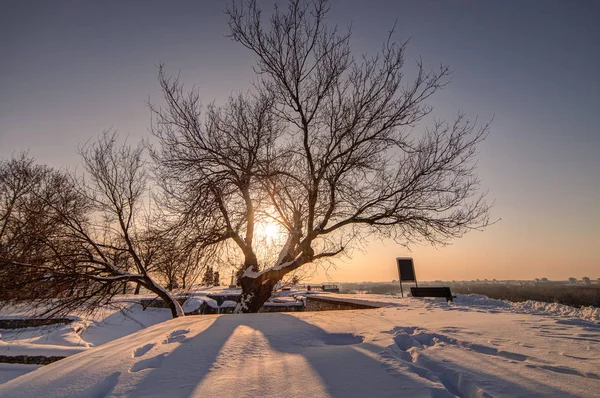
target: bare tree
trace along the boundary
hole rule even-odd
[[[16,262],[41,263],[50,255],[48,247],[44,243],[45,237],[54,235],[59,231],[59,227],[53,223],[45,215],[47,208],[39,198],[52,187],[52,180],[57,177],[56,173],[48,167],[37,165],[31,157],[24,153],[7,160],[0,160],[0,301],[17,300],[23,298],[28,294],[36,298],[51,297],[56,293],[52,287],[52,281],[45,277],[44,272],[32,269],[25,270],[3,260],[9,257]],[[38,281],[36,290],[27,292],[22,289],[23,285],[30,280]]]
[[[591,283],[591,279],[589,277],[585,276],[583,277],[582,278],[582,283],[585,285],[590,285]]]
[[[62,314],[75,310],[93,310],[104,304],[110,303],[115,295],[121,292],[122,283],[132,282],[155,293],[168,304],[174,317],[184,316],[182,307],[172,295],[151,276],[155,258],[162,248],[148,233],[149,211],[143,200],[149,200],[147,193],[147,175],[143,158],[143,147],[118,146],[116,133],[104,133],[97,141],[84,147],[81,152],[86,174],[84,179],[57,172],[46,189],[38,194],[36,199],[45,206],[44,216],[56,229],[54,234],[40,238],[50,254],[39,261],[20,261],[11,250],[2,254],[2,262],[24,270],[34,270],[62,286],[59,298],[42,304],[47,307],[46,315]],[[36,280],[28,280],[28,288],[35,286]]]
[[[207,267],[207,268],[203,276],[202,283],[204,285],[208,286],[212,286],[214,278],[214,272],[212,267]]]
[[[184,290],[190,287],[196,282],[206,267],[207,262],[211,259],[212,252],[209,247],[203,249],[196,246],[196,242],[188,240],[184,231],[179,230],[176,225],[171,225],[170,228],[160,227],[154,227],[149,239],[151,243],[160,247],[156,254],[152,270],[168,289],[179,288]],[[160,221],[156,223],[160,225]]]
[[[27,235],[23,233],[24,229],[31,229],[36,218],[25,218],[21,216],[30,205],[35,195],[48,180],[51,170],[44,166],[36,165],[33,159],[29,157],[25,152],[17,156],[13,156],[10,160],[0,160],[0,247],[4,250],[17,250],[18,238],[23,238]],[[19,255],[27,255],[21,246]]]
[[[162,184],[170,195],[170,203],[186,218],[201,226],[204,241],[216,243],[233,242],[243,259],[242,295],[236,311],[256,312],[270,296],[274,285],[287,274],[307,264],[337,257],[369,236],[390,237],[405,245],[421,241],[444,244],[472,229],[482,229],[488,225],[490,208],[479,188],[475,165],[477,146],[487,135],[488,125],[478,126],[461,114],[451,124],[437,121],[429,128],[415,129],[432,110],[426,101],[448,82],[448,69],[444,66],[429,72],[418,59],[416,77],[407,81],[403,72],[406,43],[396,44],[391,33],[379,52],[372,56],[353,57],[350,47],[351,33],[327,26],[328,1],[290,0],[286,10],[276,9],[268,20],[264,19],[256,0],[229,3],[227,10],[232,39],[250,50],[256,57],[256,94],[232,99],[223,107],[208,106],[204,116],[197,91],[186,92],[179,80],[168,78],[161,67],[159,79],[166,101],[166,108],[152,107],[155,119],[151,129],[161,145],[154,155],[162,174]],[[257,224],[277,223],[282,232],[278,254],[273,262],[261,263],[257,255]]]

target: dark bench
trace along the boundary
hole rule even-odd
[[[448,301],[452,301],[454,297],[451,292],[450,287],[411,287],[410,289],[413,297],[445,297]]]

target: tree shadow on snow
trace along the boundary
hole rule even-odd
[[[175,397],[195,396],[218,384],[219,396],[293,396],[314,395],[316,391],[336,397],[396,396],[425,396],[442,397],[471,395],[478,389],[488,390],[487,386],[502,386],[505,393],[516,392],[520,395],[533,396],[564,395],[565,392],[528,380],[522,384],[515,384],[498,376],[474,372],[472,368],[462,367],[454,362],[441,367],[434,362],[425,367],[412,363],[409,357],[382,355],[382,348],[363,341],[362,336],[331,333],[288,314],[255,314],[225,315],[218,317],[212,325],[198,335],[176,340],[180,345],[161,360],[160,366],[145,370],[147,374],[128,395],[134,397],[170,396]],[[285,362],[285,354],[291,354],[296,360]],[[274,386],[286,391],[272,391]],[[216,375],[227,377],[217,380]],[[468,380],[480,380],[474,384]],[[299,366],[306,363],[310,368]],[[235,334],[236,338],[228,341]]]

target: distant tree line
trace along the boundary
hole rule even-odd
[[[214,271],[213,267],[209,265],[204,273],[202,280],[202,284],[206,286],[219,286],[220,284],[220,276],[219,271]]]
[[[575,307],[588,306],[600,307],[600,286],[596,285],[582,285],[574,286],[563,283],[561,284],[557,283],[551,284],[531,284],[527,285],[503,284],[494,285],[490,284],[484,284],[468,283],[457,285],[452,287],[453,292],[465,294],[481,294],[496,299],[502,299],[517,302],[525,301],[529,300],[552,303],[558,303]]]

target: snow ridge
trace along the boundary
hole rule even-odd
[[[596,322],[600,322],[600,309],[593,306],[578,308],[557,303],[549,303],[529,300],[522,302],[513,302],[506,300],[491,299],[486,296],[473,294],[468,295],[456,294],[455,305],[475,307],[485,309],[502,309],[509,310],[516,313],[542,315],[552,315],[561,317],[576,318]]]

